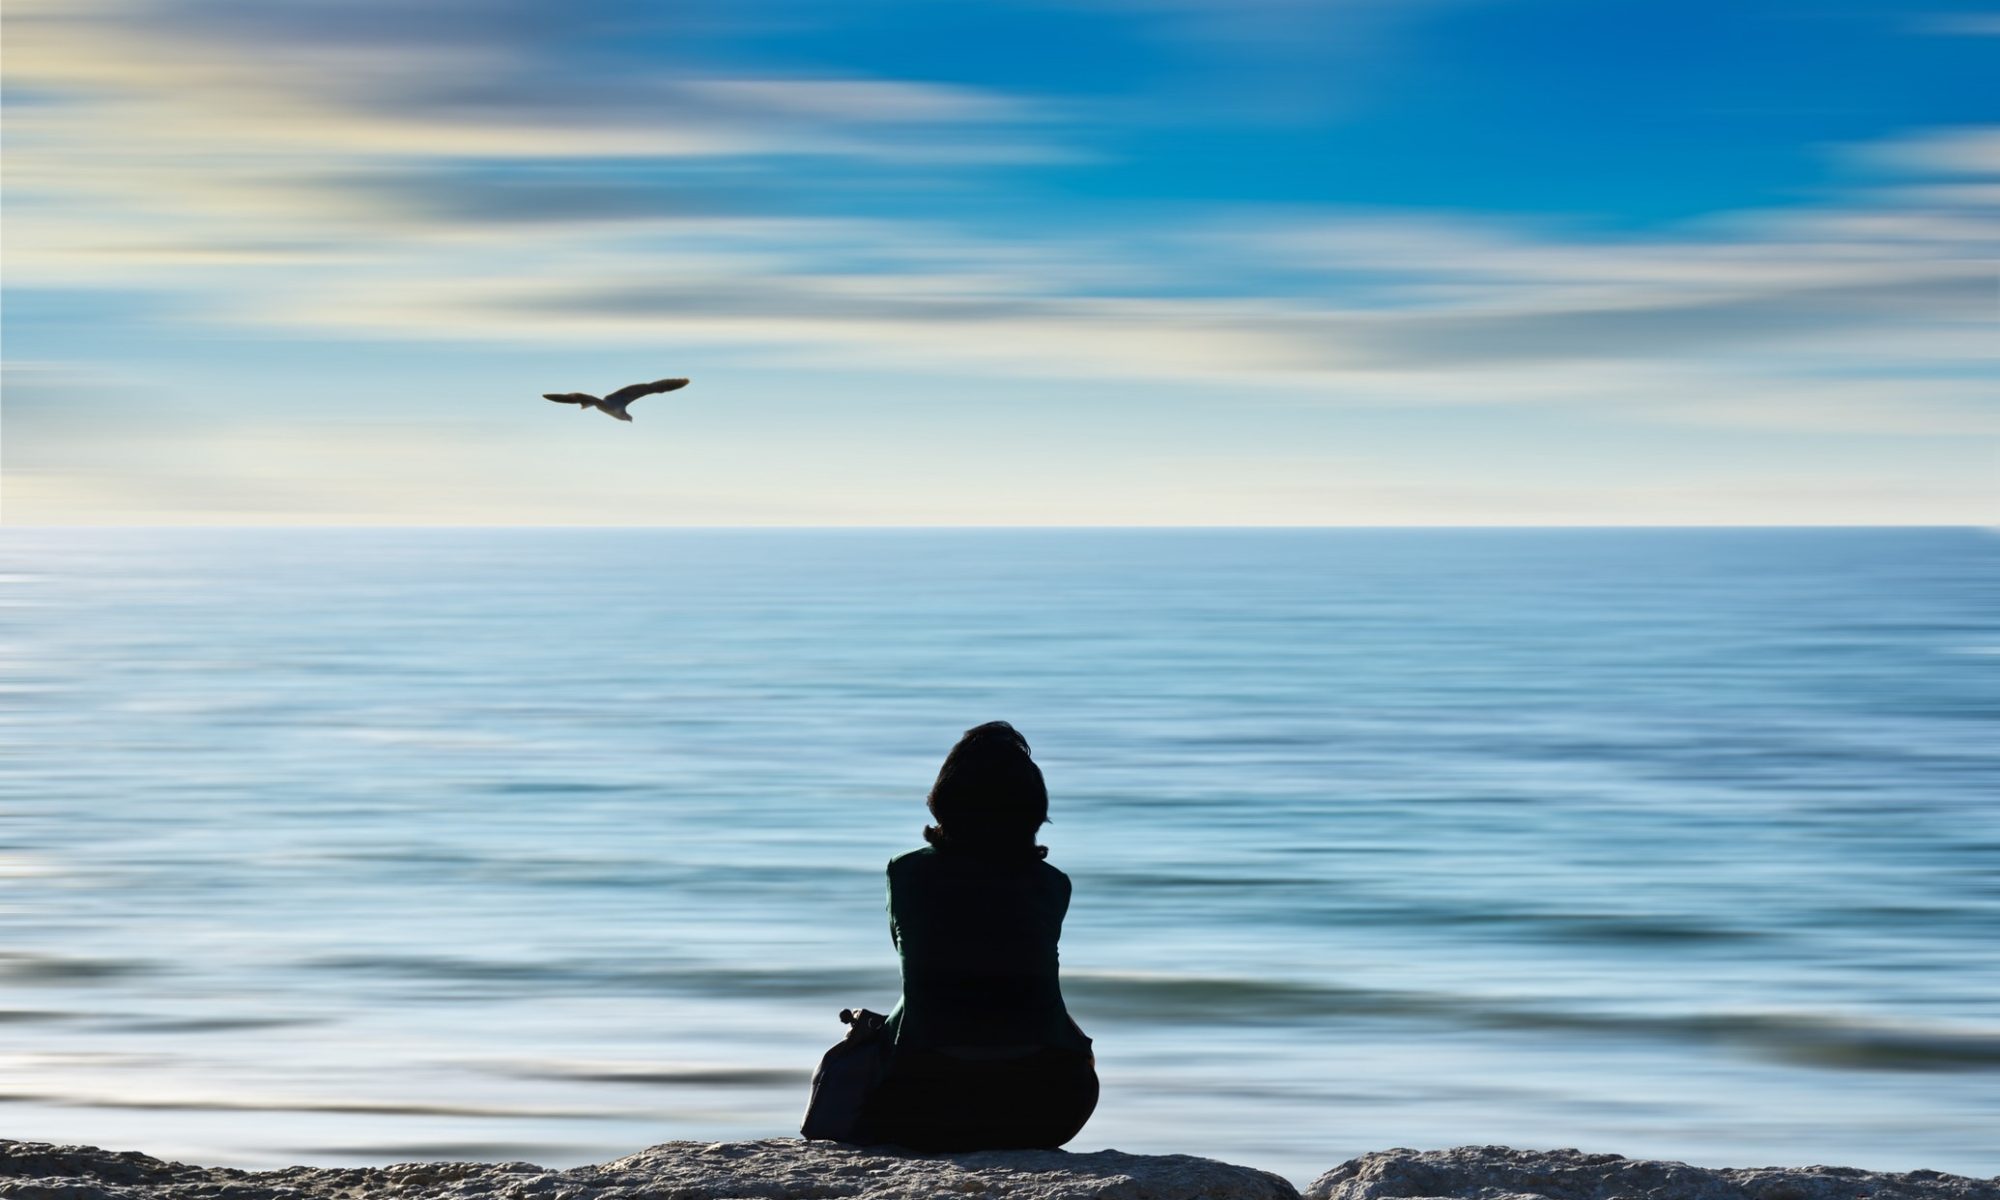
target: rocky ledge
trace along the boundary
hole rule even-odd
[[[23,1200],[366,1200],[407,1197],[495,1200],[935,1200],[946,1197],[1034,1200],[1300,1200],[1293,1186],[1271,1173],[1190,1156],[1034,1151],[933,1155],[788,1139],[726,1143],[669,1142],[607,1163],[555,1171],[527,1163],[408,1163],[368,1168],[293,1167],[262,1172],[183,1165],[129,1152],[0,1140],[0,1199]],[[1309,1200],[2000,1200],[2000,1183],[1921,1171],[1898,1175],[1828,1167],[1717,1170],[1573,1151],[1519,1151],[1497,1146],[1440,1151],[1392,1150],[1364,1155],[1328,1172],[1306,1189]]]
[[[1490,1146],[1431,1151],[1397,1149],[1367,1154],[1351,1160],[1317,1178],[1305,1192],[1306,1200],[1643,1200],[2000,1200],[2000,1179],[1976,1179],[1930,1171],[1890,1174],[1840,1167],[1713,1169],[1673,1162],[1628,1159],[1614,1154],[1588,1154],[1575,1150],[1531,1151]]]
[[[0,1141],[0,1196],[13,1200],[336,1200],[418,1197],[530,1200],[934,1200],[939,1197],[1015,1197],[1040,1200],[1296,1200],[1296,1189],[1277,1175],[1197,1157],[1132,1155],[1118,1152],[1008,1151],[937,1155],[792,1139],[722,1143],[670,1142],[600,1165],[553,1170],[526,1163],[409,1163],[376,1168],[291,1168],[262,1172],[185,1166],[134,1153]]]

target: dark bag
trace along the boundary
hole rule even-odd
[[[866,1009],[842,1010],[839,1018],[849,1026],[845,1037],[826,1052],[813,1076],[811,1095],[801,1128],[802,1136],[809,1140],[853,1141],[860,1130],[863,1107],[885,1073],[891,1044],[884,1029],[885,1017]]]

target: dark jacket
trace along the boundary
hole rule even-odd
[[[902,997],[886,1021],[898,1057],[911,1051],[1002,1050],[1053,1048],[1088,1053],[1090,1042],[1067,1013],[1059,986],[1057,945],[1072,892],[1068,876],[1039,858],[997,859],[929,845],[898,856],[888,863],[888,907],[891,933],[901,959]]]

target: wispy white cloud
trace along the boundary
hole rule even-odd
[[[195,182],[180,177],[257,163],[268,176],[338,170],[343,161],[378,164],[397,161],[771,158],[1014,161],[1071,153],[1034,138],[1035,106],[972,88],[901,79],[729,77],[686,64],[553,57],[548,43],[589,31],[590,16],[553,17],[550,6],[474,6],[205,4],[167,0],[103,0],[97,4],[16,6],[9,14],[7,61],[11,84],[33,99],[9,115],[27,185],[51,188],[112,169],[169,200]]]
[[[1770,405],[1688,406],[1683,415],[1807,428],[1854,428],[1863,390],[1871,427],[1892,427],[1900,411],[1913,429],[1966,423],[1965,395],[1930,378],[1948,366],[1979,382],[1997,366],[1989,329],[2000,221],[1992,211],[1937,212],[1888,200],[1710,223],[1672,238],[1582,240],[1493,222],[1334,215],[1284,221],[1253,213],[1240,226],[1144,231],[1129,239],[986,241],[934,226],[888,222],[664,219],[621,228],[583,227],[521,247],[494,230],[384,270],[330,271],[304,293],[255,297],[235,318],[362,335],[480,341],[771,347],[817,363],[1214,384],[1304,391],[1331,401],[1413,405],[1578,402],[1656,418],[1665,408],[1646,381],[1670,376],[1690,395],[1772,396]],[[1855,369],[1869,374],[1820,420],[1805,397],[1818,388],[1834,394]],[[861,270],[843,249],[875,247]],[[1884,402],[1900,386],[1909,403]]]
[[[2000,13],[1951,13],[1947,14],[1931,14],[1918,18],[1915,23],[1916,31],[1923,33],[1950,36],[2000,36]]]
[[[2000,126],[1971,126],[1923,131],[1907,136],[1857,148],[1864,162],[1893,170],[1949,176],[1974,176],[1989,179],[2000,178]]]
[[[1041,119],[1045,105],[968,87],[909,81],[770,77],[698,79],[682,85],[686,93],[712,99],[727,110],[878,124],[991,123]]]
[[[192,313],[212,322],[296,333],[471,343],[758,347],[796,360],[854,367],[1183,382],[1302,391],[1332,402],[1417,405],[1585,403],[1647,419],[1702,419],[1819,429],[1854,428],[1859,403],[1871,428],[1966,426],[1968,397],[1929,378],[1946,366],[1986,383],[2000,362],[1990,334],[2000,227],[1992,214],[1861,207],[1806,210],[1662,240],[1569,240],[1489,222],[1329,216],[1283,224],[1256,215],[1237,232],[1208,225],[1133,238],[1023,244],[901,222],[673,217],[557,224],[525,239],[504,223],[481,224],[381,195],[362,206],[338,188],[329,190],[366,252],[312,251],[322,220],[147,231],[86,248],[101,232],[85,221],[19,262],[27,278],[151,281],[194,290]],[[1690,395],[1738,397],[1734,404],[1669,405],[1647,383],[1665,376]],[[1168,258],[1191,265],[1179,275],[1147,260],[1164,239],[1182,244]],[[1869,375],[1835,403],[1845,373]],[[1201,264],[1224,259],[1232,273],[1204,276]]]

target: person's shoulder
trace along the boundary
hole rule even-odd
[[[1068,875],[1060,869],[1043,859],[1038,861],[1035,865],[1037,874],[1048,883],[1067,891],[1071,888],[1071,881]]]
[[[926,845],[892,857],[888,862],[887,871],[892,876],[906,876],[912,873],[928,869],[939,853],[935,847]]]

